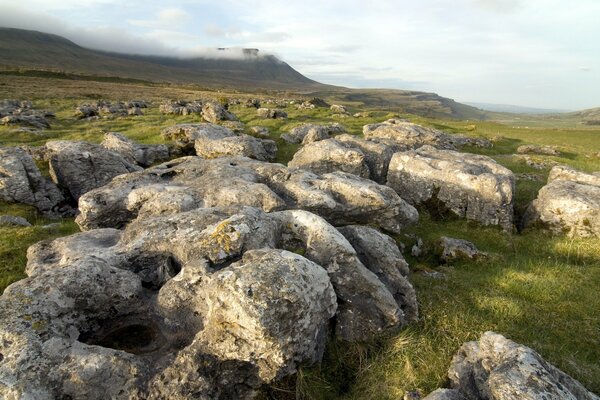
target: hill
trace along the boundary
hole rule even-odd
[[[318,95],[332,100],[368,107],[386,107],[395,112],[412,113],[429,117],[440,117],[462,119],[486,119],[487,113],[478,109],[432,93],[386,89],[352,89],[319,83],[306,77],[286,63],[271,55],[260,55],[255,51],[248,51],[242,58],[184,58],[122,54],[86,49],[60,36],[34,31],[0,27],[0,69],[7,73],[28,73],[40,77],[40,71],[52,71],[54,77],[74,74],[89,78],[117,77],[127,80],[145,81],[176,84],[194,84],[205,88],[253,91],[262,90],[284,91],[305,95]]]
[[[463,104],[465,104],[487,111],[504,113],[523,114],[549,114],[566,113],[570,111],[568,110],[550,109],[520,106],[505,104],[483,103],[471,102],[467,102]]]

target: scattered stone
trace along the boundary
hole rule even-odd
[[[202,106],[202,116],[207,122],[216,123],[220,121],[238,121],[238,118],[234,114],[229,111],[222,105],[218,103],[214,102],[205,102]]]
[[[197,100],[193,101],[180,100],[176,101],[172,101],[164,103],[159,106],[159,112],[163,114],[185,115],[200,114],[202,113],[202,101]]]
[[[556,148],[552,146],[526,145],[522,145],[517,148],[517,154],[537,154],[555,156],[559,156],[562,154]]]
[[[269,129],[265,127],[261,126],[254,126],[249,128],[253,135],[255,135],[259,137],[269,137],[270,135]]]
[[[15,226],[24,227],[28,227],[33,226],[24,218],[19,216],[5,215],[0,215],[0,226],[4,227]]]
[[[348,112],[345,106],[341,105],[333,104],[335,105],[331,105],[330,109],[333,113],[340,114],[347,114]]]
[[[85,193],[106,184],[114,177],[126,173],[140,170],[141,168],[129,162],[119,154],[108,150],[100,145],[85,142],[65,141],[50,141],[46,143],[49,159],[50,175],[55,183],[66,190],[75,201]]]
[[[351,148],[343,143],[333,139],[328,139],[307,144],[301,147],[299,151],[295,153],[292,159],[288,164],[289,167],[295,167],[305,169],[313,172],[317,174],[321,174],[338,171],[350,173],[368,179],[370,176],[370,170],[366,163],[364,154],[360,150]]]
[[[180,124],[165,128],[161,133],[161,135],[164,139],[174,141],[175,148],[184,154],[195,154],[194,148],[196,140],[201,139],[211,139],[216,140],[236,136],[235,133],[228,128],[219,125],[207,123],[200,123],[196,124]]]
[[[26,127],[31,127],[37,129],[43,129],[50,128],[50,123],[48,122],[48,118],[53,118],[54,114],[48,111],[34,109],[32,103],[28,101],[22,101],[6,99],[0,101],[0,125],[20,125]]]
[[[442,263],[450,263],[455,261],[468,260],[475,260],[483,258],[487,256],[487,254],[479,251],[474,244],[466,240],[453,238],[442,236],[436,241],[434,246],[436,255],[437,255]]]
[[[401,228],[416,223],[419,217],[416,209],[405,202],[390,188],[351,174],[339,172],[319,176],[300,169],[287,168],[282,165],[262,162],[243,157],[222,157],[208,160],[197,157],[184,157],[138,172],[117,177],[108,184],[83,196],[79,202],[80,215],[76,219],[83,229],[103,227],[120,227],[136,218],[144,218],[155,215],[181,212],[201,207],[227,206],[236,204],[257,207],[267,212],[283,209],[304,209],[322,216],[336,225],[358,224],[369,223],[391,232],[399,232]]]
[[[268,119],[285,119],[288,117],[286,112],[280,109],[258,108],[257,111],[257,115],[259,118]]]
[[[367,118],[371,117],[372,113],[370,112],[358,112],[354,114],[353,113],[353,117],[358,118]]]
[[[95,103],[82,104],[76,107],[76,117],[80,119],[90,119],[104,116],[108,116],[112,117],[117,116],[132,116],[143,115],[142,108],[146,108],[147,104],[144,102],[139,100],[130,102],[121,102],[113,103],[104,100],[100,100]]]
[[[104,139],[101,145],[109,150],[119,154],[127,161],[132,164],[136,164],[145,168],[150,166],[158,162],[161,162],[169,159],[169,150],[167,146],[159,144],[155,145],[141,145],[135,143],[120,133],[114,132],[109,132],[104,135]]]
[[[250,108],[255,108],[259,109],[261,107],[261,103],[259,99],[249,99],[244,103],[245,107]]]
[[[235,133],[243,133],[245,130],[245,124],[240,121],[223,121],[222,120],[221,125],[231,130]]]
[[[47,213],[57,212],[65,200],[58,188],[51,182],[42,176],[33,159],[24,149],[11,147],[0,148],[0,199],[7,202],[28,204],[37,208],[40,212]]]
[[[535,169],[539,170],[543,170],[548,169],[559,164],[556,161],[545,159],[539,157],[527,155],[523,155],[519,154],[520,155],[515,155],[515,158],[523,162],[528,166]]]
[[[430,146],[424,146],[418,149],[394,154],[389,166],[387,185],[395,189],[397,193],[413,205],[426,204],[433,212],[444,212],[448,210],[461,217],[477,221],[484,225],[498,225],[507,230],[512,230],[515,177],[512,172],[494,161],[491,157],[447,150],[440,150]]]
[[[360,150],[363,154],[370,173],[370,179],[383,184],[386,182],[389,164],[394,153],[404,149],[392,143],[381,143],[373,139],[364,139],[353,135],[343,134],[335,137],[335,139],[356,150]]]
[[[420,257],[424,252],[424,244],[421,238],[417,238],[417,240],[415,244],[411,247],[411,255],[416,258]]]
[[[288,133],[281,134],[281,137],[285,142],[298,144],[301,143],[305,144],[320,140],[328,139],[333,135],[340,134],[346,132],[345,128],[338,123],[335,123],[327,125],[320,125],[309,123],[305,123],[294,128]]]
[[[600,172],[588,174],[563,166],[555,166],[550,172],[547,185],[541,188],[536,199],[530,204],[523,218],[522,226],[526,227],[534,224],[541,225],[558,234],[565,233],[570,236],[593,237],[600,237]]]
[[[196,154],[209,159],[226,156],[243,156],[262,161],[271,161],[276,157],[277,147],[273,140],[263,139],[259,139],[249,135],[241,134],[243,135],[229,137],[218,139],[200,138],[196,139],[195,144]]]
[[[599,400],[599,397],[586,390],[583,385],[546,361],[536,352],[530,348],[507,339],[501,335],[488,331],[483,334],[479,341],[468,342],[463,345],[453,359],[448,374],[451,384],[451,389],[435,392],[425,398],[426,400],[463,399],[524,399],[540,400],[557,399]]]

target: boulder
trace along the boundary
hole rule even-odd
[[[339,114],[347,114],[348,112],[345,106],[341,105],[334,104],[330,106],[330,111],[331,109],[332,113]]]
[[[102,146],[85,142],[63,141],[50,141],[46,143],[49,160],[50,174],[54,182],[66,190],[71,197],[76,200],[85,193],[91,190],[104,185],[117,175],[140,170],[141,168],[129,162],[119,154],[108,150]]]
[[[226,127],[209,123],[199,123],[197,124],[180,124],[165,128],[161,133],[161,136],[166,140],[173,141],[177,149],[185,154],[189,154],[194,152],[195,141],[199,139],[212,139],[214,140],[237,136],[233,131]]]
[[[270,133],[268,128],[261,126],[253,126],[249,128],[249,129],[252,134],[258,137],[269,137]]]
[[[440,150],[430,146],[424,146],[418,149],[394,154],[389,165],[387,184],[412,205],[425,204],[435,211],[448,210],[461,217],[477,221],[484,225],[498,225],[507,230],[512,230],[515,177],[511,171],[495,162],[491,157],[447,150]]]
[[[555,156],[560,156],[561,153],[555,148],[551,146],[527,145],[522,145],[517,148],[517,154],[537,154]]]
[[[218,139],[198,138],[195,142],[195,146],[196,154],[205,158],[214,158],[226,156],[243,156],[262,161],[270,161],[274,159],[277,151],[276,143],[273,140],[259,139],[249,135],[241,134],[243,135]]]
[[[536,352],[530,348],[516,343],[494,332],[485,332],[478,341],[468,342],[463,345],[453,359],[448,374],[452,389],[436,391],[424,399],[430,400],[457,399],[482,399],[505,400],[513,399],[544,400],[574,399],[581,400],[598,400],[599,397],[588,391],[577,381],[546,361]]]
[[[120,133],[114,132],[109,132],[104,135],[104,139],[101,145],[111,151],[120,154],[124,159],[130,163],[138,165],[145,168],[150,166],[158,162],[161,162],[169,159],[169,150],[167,146],[159,144],[155,145],[141,145],[135,143]]]
[[[24,218],[19,216],[5,215],[0,215],[0,227],[14,227],[12,226],[21,227],[28,227],[33,226]]]
[[[449,263],[454,261],[469,260],[477,260],[486,257],[486,253],[480,252],[474,244],[466,240],[442,236],[434,244],[436,256],[437,255],[442,263]]]
[[[305,169],[320,174],[337,171],[342,171],[366,178],[370,178],[370,171],[362,151],[350,147],[334,139],[328,139],[307,144],[301,147],[294,155],[292,159],[288,164],[289,167],[295,167]]]
[[[284,111],[280,109],[258,108],[257,111],[257,115],[259,118],[268,119],[283,119],[287,118],[287,113]]]
[[[547,185],[541,188],[536,199],[530,204],[523,218],[522,225],[526,227],[534,224],[541,225],[558,234],[566,233],[570,236],[593,237],[600,237],[600,173],[588,174],[563,166],[555,166],[550,172]]]
[[[346,131],[344,127],[338,123],[335,123],[327,125],[319,125],[310,123],[306,123],[293,128],[289,133],[285,133],[281,135],[281,138],[288,143],[301,143],[305,144],[320,140],[328,139],[333,135],[343,133]]]
[[[369,169],[369,177],[370,179],[382,184],[386,182],[388,169],[390,161],[394,153],[403,149],[393,144],[388,144],[380,142],[375,139],[364,139],[354,135],[346,134],[336,136],[335,140],[345,144],[347,146],[356,150],[360,150],[364,156],[364,159]]]
[[[261,103],[259,99],[248,99],[244,104],[245,107],[250,108],[254,108],[258,109],[261,108]]]
[[[419,217],[417,211],[405,202],[390,188],[351,174],[336,172],[319,176],[303,170],[288,168],[282,165],[262,162],[243,157],[222,157],[208,160],[197,157],[184,157],[138,172],[118,177],[104,187],[89,193],[82,197],[79,202],[80,215],[76,219],[83,229],[103,227],[121,227],[133,219],[156,215],[180,212],[202,207],[224,206],[240,204],[256,207],[268,212],[283,209],[304,209],[315,213],[338,225],[365,223],[373,224],[391,232],[399,232],[402,227],[415,223]]]
[[[56,186],[51,182],[43,177],[29,153],[23,149],[12,147],[0,147],[0,199],[7,202],[14,203],[21,203],[33,206],[43,213],[51,213],[57,211],[59,207],[64,201],[64,197]]]
[[[215,102],[205,102],[202,106],[202,116],[207,122],[216,123],[220,121],[238,121],[237,117],[220,104]]]
[[[178,101],[173,101],[164,103],[159,106],[159,112],[163,114],[188,115],[197,114],[201,114],[202,110],[202,101],[192,101],[180,100]]]

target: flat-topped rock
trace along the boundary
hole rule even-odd
[[[284,110],[278,109],[262,108],[258,108],[257,111],[257,115],[259,118],[268,119],[285,119],[289,116],[287,114]]]
[[[322,125],[310,123],[305,123],[291,129],[289,133],[282,134],[281,137],[285,142],[298,144],[301,143],[305,144],[330,138],[333,135],[344,133],[346,130],[341,124],[337,123],[326,125]]]
[[[308,170],[317,174],[321,174],[338,171],[342,171],[366,178],[370,178],[370,171],[365,159],[365,157],[361,150],[352,148],[334,139],[327,139],[306,144],[299,149],[288,163],[288,167],[295,167]]]
[[[255,138],[253,136],[242,134],[243,135],[227,137],[220,139],[200,138],[196,139],[194,147],[197,155],[207,158],[214,158],[226,156],[243,156],[262,161],[271,161],[276,157],[277,147],[273,140]]]
[[[523,218],[522,226],[540,225],[558,234],[565,233],[570,236],[593,237],[600,237],[600,173],[589,174],[564,166],[555,166],[550,172],[547,185],[541,188],[536,199],[530,204]]]
[[[394,154],[389,165],[387,185],[395,189],[399,195],[413,205],[425,204],[437,209],[446,209],[461,217],[477,221],[484,225],[498,225],[507,230],[512,230],[515,177],[512,172],[494,161],[491,157],[447,150],[440,150],[430,146],[424,146],[418,149]]]
[[[546,146],[534,145],[528,144],[530,145],[522,145],[517,148],[517,154],[537,154],[555,156],[560,156],[561,153],[555,147],[551,146]]]
[[[202,101],[196,100],[197,101],[178,100],[176,101],[171,101],[163,103],[159,107],[159,112],[163,114],[188,115],[197,114],[201,114],[202,110]]]
[[[211,139],[215,140],[236,136],[236,134],[229,128],[215,124],[207,123],[197,123],[195,124],[180,124],[168,127],[162,130],[161,135],[165,140],[173,141],[176,147],[181,151],[187,154],[193,153],[194,149],[195,141],[199,139]]]
[[[158,162],[161,162],[169,159],[169,150],[167,146],[162,144],[150,145],[138,144],[129,139],[122,134],[117,132],[109,132],[104,135],[104,139],[101,145],[107,149],[121,155],[127,161],[145,168],[150,166]]]
[[[222,105],[218,103],[209,101],[210,102],[204,102],[202,106],[202,116],[207,122],[216,123],[220,121],[236,121],[239,119],[226,108]]]
[[[492,332],[485,332],[478,341],[468,342],[463,345],[453,359],[448,374],[452,389],[438,390],[427,396],[424,400],[480,399],[509,400],[516,399],[539,400],[561,400],[565,399],[582,400],[598,400],[599,397],[590,392],[580,383],[543,359],[539,354],[530,348],[507,339],[503,336]]]
[[[80,216],[76,219],[83,229],[102,227],[120,227],[134,219],[154,215],[179,212],[202,207],[224,206],[237,204],[257,207],[265,211],[285,209],[304,209],[322,216],[336,225],[363,223],[374,224],[392,232],[398,232],[402,227],[415,223],[419,217],[417,211],[405,202],[390,188],[351,174],[339,172],[319,176],[304,170],[288,168],[280,164],[267,163],[243,157],[223,157],[209,160],[197,157],[183,157],[146,170],[116,178],[106,186],[84,196],[79,201]]]

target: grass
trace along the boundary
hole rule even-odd
[[[297,374],[264,389],[260,397],[266,399],[399,399],[407,390],[419,390],[423,395],[446,383],[446,375],[452,356],[465,341],[477,339],[484,331],[493,330],[537,350],[543,357],[580,381],[590,390],[600,393],[600,298],[597,293],[600,282],[600,242],[596,239],[571,239],[531,229],[519,234],[507,234],[496,228],[482,227],[474,223],[455,219],[435,220],[423,211],[420,223],[405,233],[422,237],[427,247],[441,235],[468,239],[490,255],[485,260],[440,266],[431,252],[418,259],[407,256],[411,269],[410,278],[417,291],[421,314],[420,322],[371,343],[346,343],[331,341],[321,365],[301,368]],[[161,143],[160,130],[175,123],[200,122],[197,116],[165,116],[158,113],[157,106],[161,99],[221,97],[244,98],[254,94],[210,92],[191,87],[156,86],[103,82],[45,79],[37,77],[0,77],[0,88],[9,97],[34,100],[36,106],[57,112],[53,127],[40,136],[18,133],[12,127],[0,127],[0,145],[28,144],[39,145],[50,139],[62,139],[100,141],[104,131],[118,131],[142,143]],[[256,118],[256,109],[235,105],[230,108],[248,126],[266,126],[279,147],[278,162],[286,163],[298,147],[281,141],[280,134],[303,122],[341,122],[351,134],[361,134],[363,125],[397,116],[453,133],[495,138],[493,149],[468,148],[464,150],[489,155],[516,173],[535,174],[540,180],[518,179],[516,189],[516,211],[521,212],[545,182],[549,169],[535,170],[513,155],[520,144],[544,144],[557,146],[562,153],[560,157],[543,157],[544,160],[567,164],[586,171],[600,171],[600,128],[586,128],[568,121],[554,125],[546,119],[523,129],[511,122],[439,120],[401,113],[399,108],[373,109],[367,118],[338,118],[324,108],[300,111],[291,106],[286,108],[289,118],[282,120],[265,120]],[[37,215],[30,207],[0,204],[0,214],[24,215],[35,226],[28,228],[0,228],[0,290],[23,276],[26,248],[37,241],[69,234],[78,231],[72,220],[64,220],[53,231],[42,227],[50,221]],[[83,121],[73,119],[74,106],[100,98],[116,100],[144,99],[156,102],[143,116]],[[440,271],[446,276],[443,280],[425,276],[423,271]],[[414,240],[403,234],[395,238],[410,248]],[[359,102],[347,102],[351,113],[362,110]]]

